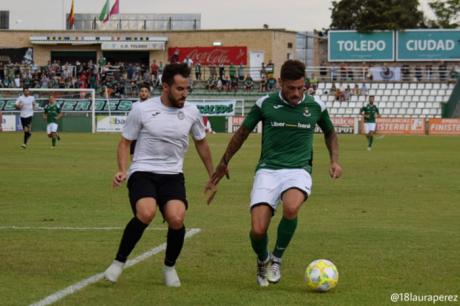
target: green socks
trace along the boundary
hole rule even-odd
[[[253,237],[251,233],[249,234],[252,247],[255,253],[257,254],[259,261],[266,261],[268,257],[268,252],[267,248],[268,244],[268,237],[266,233],[261,239],[257,239]]]
[[[372,147],[373,141],[373,136],[371,136],[369,137],[368,146],[371,147]]]
[[[276,257],[281,258],[284,252],[293,236],[297,226],[297,218],[290,220],[283,217],[280,222],[279,224],[277,233],[278,233],[276,244],[274,249],[273,254]]]
[[[52,146],[54,147],[56,144],[56,137],[52,137]]]

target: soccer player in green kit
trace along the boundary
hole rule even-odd
[[[228,165],[230,160],[242,145],[260,120],[263,124],[261,156],[257,166],[251,197],[251,222],[250,239],[252,247],[257,256],[257,283],[263,287],[267,286],[271,283],[277,283],[281,277],[281,259],[297,227],[297,216],[302,203],[306,201],[311,192],[312,180],[310,174],[312,170],[313,149],[313,137],[316,124],[320,126],[323,132],[330,159],[329,174],[334,179],[340,177],[342,172],[339,162],[339,153],[337,136],[333,125],[330,119],[324,103],[317,97],[305,95],[304,81],[305,77],[305,65],[299,61],[293,60],[287,60],[281,68],[280,91],[263,97],[258,100],[230,141],[224,154],[211,179],[206,186],[206,190],[211,191],[210,201],[214,196],[217,184],[224,175],[228,175]],[[282,202],[283,216],[278,226],[277,239],[273,252],[269,254],[267,232],[270,222],[280,201]]]
[[[57,140],[61,140],[57,132],[58,128],[58,124],[57,122],[63,115],[59,106],[57,105],[55,97],[52,95],[49,96],[48,104],[45,106],[43,116],[47,123],[47,132],[48,136],[52,141],[52,147],[50,148],[55,148]]]
[[[375,135],[376,127],[376,117],[380,117],[379,111],[377,107],[374,103],[375,96],[369,96],[369,103],[361,108],[360,113],[364,118],[364,125],[366,137],[368,140],[368,151],[372,150],[373,138],[374,133]]]

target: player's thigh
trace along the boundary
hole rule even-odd
[[[253,187],[251,193],[251,201],[250,206],[251,210],[255,206],[261,203],[266,203],[272,208],[272,212],[276,210],[280,197],[281,193],[280,184],[280,180],[279,171],[275,170],[263,169],[259,169],[256,173],[254,179]]]
[[[143,197],[145,198],[140,198],[136,203],[135,208],[136,206],[136,217],[144,223],[146,224],[150,223],[153,219],[156,213],[157,207],[156,201],[154,198],[150,197]]]
[[[165,219],[170,227],[180,229],[183,225],[183,221],[185,217],[185,212],[188,207],[188,202],[186,196],[185,179],[182,173],[177,174],[167,175],[158,175],[157,178],[159,187],[158,190],[158,205]]]
[[[302,169],[285,169],[283,174],[282,189],[281,199],[283,203],[283,215],[288,218],[292,218],[296,216],[301,206],[306,200],[311,193],[312,183],[312,179],[310,174],[306,170]]]
[[[127,185],[129,193],[129,198],[132,210],[135,216],[137,216],[143,223],[148,223],[152,220],[155,215],[157,206],[157,187],[153,178],[153,174],[146,172],[135,172],[129,177]]]

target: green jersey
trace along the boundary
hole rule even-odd
[[[292,106],[281,97],[281,92],[268,95],[258,100],[244,120],[242,126],[252,131],[260,120],[263,123],[261,155],[256,170],[263,168],[270,169],[285,169],[302,168],[311,173],[312,169],[313,151],[313,139],[316,123],[326,133],[334,129],[325,105],[319,98],[305,95],[302,101],[297,106]]]
[[[367,105],[361,108],[360,113],[364,113],[364,122],[367,123],[375,123],[376,121],[376,114],[379,114],[379,110],[378,109],[375,105],[367,104]]]
[[[49,104],[45,106],[44,111],[44,112],[47,116],[47,123],[57,123],[57,119],[56,118],[61,112],[61,110],[57,103],[53,103],[55,104]]]

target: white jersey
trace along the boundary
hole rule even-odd
[[[189,134],[191,133],[195,140],[200,140],[204,139],[206,135],[204,126],[201,115],[197,107],[186,102],[183,108],[167,107],[161,103],[160,97],[156,97],[137,104],[132,109],[127,118],[126,123],[122,131],[122,136],[129,140],[137,140],[132,163],[128,172],[128,176],[137,171],[141,171],[152,172],[160,174],[175,174],[183,172],[183,160],[189,144]]]
[[[22,107],[20,111],[20,116],[21,118],[25,118],[33,116],[35,99],[32,95],[26,96],[22,95],[16,100],[16,105],[22,104]]]

